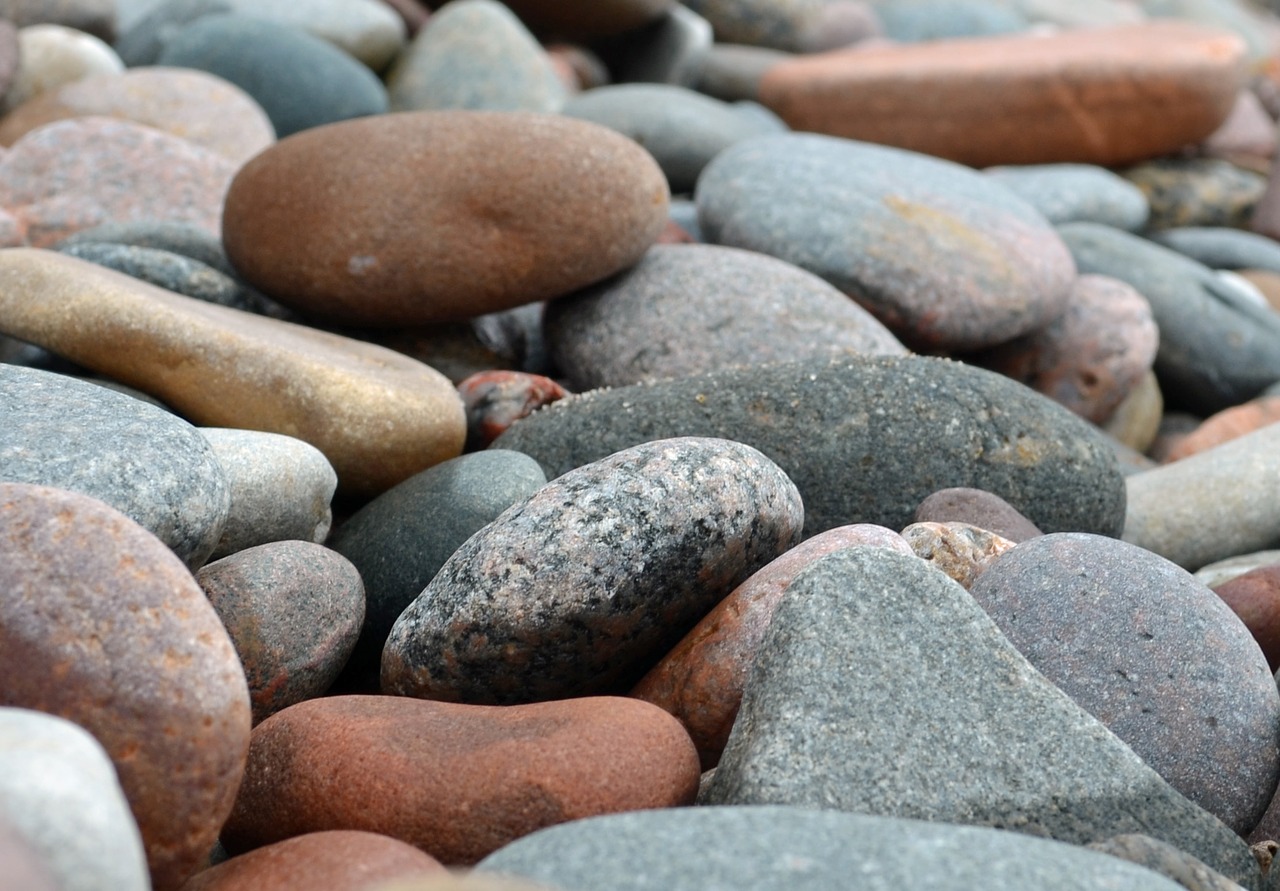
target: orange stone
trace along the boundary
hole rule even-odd
[[[1280,421],[1280,395],[1258,398],[1222,411],[1208,418],[1187,435],[1180,438],[1164,455],[1162,460],[1166,463],[1182,459],[1251,433],[1263,427]]]

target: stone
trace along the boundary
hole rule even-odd
[[[1266,187],[1266,177],[1219,159],[1165,159],[1148,162],[1125,171],[1123,176],[1144,191],[1151,209],[1148,226],[1154,230],[1193,226],[1243,227],[1248,222]]]
[[[459,393],[466,408],[468,429],[466,451],[477,451],[486,448],[514,423],[538,409],[569,394],[558,382],[544,376],[515,371],[484,371],[469,376],[457,384]]]
[[[1122,742],[1033,668],[961,586],[920,560],[883,549],[854,548],[825,557],[799,575],[775,616],[748,681],[737,722],[707,795],[709,805],[785,804],[995,827],[1081,845],[1127,832],[1142,832],[1174,845],[1247,887],[1258,887],[1260,876],[1252,855],[1235,833],[1176,792]]]
[[[1195,227],[1189,226],[1167,229],[1147,235],[1151,240],[1210,268],[1234,270],[1253,269],[1280,272],[1280,246],[1273,240],[1264,236],[1234,228],[1218,227]]]
[[[995,494],[978,489],[962,487],[940,489],[926,497],[915,510],[912,523],[937,523],[960,522],[993,532],[1010,542],[1019,543],[1043,535],[1040,529],[1006,501]]]
[[[114,50],[100,39],[84,32],[54,24],[41,24],[27,27],[18,32],[18,55],[20,63],[8,89],[4,91],[0,109],[7,115],[28,101],[46,92],[88,77],[121,73],[124,69],[124,63]]]
[[[337,472],[340,492],[373,496],[431,465],[459,455],[465,436],[465,416],[453,384],[426,365],[367,343],[182,297],[88,263],[47,251],[16,249],[0,252],[0,333],[35,343],[157,397],[197,424],[279,432],[308,442],[322,452]],[[174,356],[183,356],[176,374]]]
[[[109,43],[114,40],[116,33],[116,0],[4,0],[2,15],[20,29],[41,24],[55,24],[88,33]]]
[[[1138,864],[1171,879],[1190,891],[1236,891],[1241,886],[1211,869],[1195,858],[1166,843],[1142,834],[1135,833],[1118,836],[1090,844],[1089,849]]]
[[[232,0],[160,0],[136,21],[121,29],[121,35],[115,44],[115,50],[130,69],[154,65],[161,55],[168,42],[186,26],[208,15],[233,12]]]
[[[1263,18],[1247,5],[1231,0],[1141,0],[1141,8],[1151,18],[1175,18],[1197,23],[1235,33],[1245,42],[1251,61],[1255,62],[1269,56],[1272,51],[1272,36],[1267,33]]]
[[[684,5],[711,22],[717,42],[748,45],[800,53],[812,53],[852,44],[880,31],[880,20],[867,3],[838,0],[686,0]]]
[[[0,878],[0,891],[59,891],[48,869],[40,860],[39,856],[32,846],[0,817],[0,860],[6,864],[6,874]]]
[[[907,351],[878,320],[821,278],[788,263],[762,254],[714,245],[658,246],[651,248],[636,266],[606,281],[548,304],[542,325],[552,361],[576,391],[681,377],[724,369],[793,360],[821,360],[847,354],[905,356]]]
[[[537,35],[577,42],[588,42],[598,38],[614,36],[635,30],[655,21],[674,5],[674,0],[508,0],[507,4]]]
[[[906,527],[901,534],[911,547],[916,556],[929,563],[968,590],[985,570],[1003,555],[1015,547],[1015,543],[993,532],[962,522],[918,522]]]
[[[553,824],[611,812],[692,804],[699,777],[697,757],[686,733],[675,719],[653,705],[626,698],[592,697],[508,707],[474,706],[391,697],[343,696],[305,702],[277,714],[254,730],[245,780],[222,837],[229,850],[239,850],[325,829],[352,829],[383,833],[422,849],[447,865],[470,865],[516,838]]]
[[[1134,184],[1104,167],[1086,164],[1059,163],[990,167],[983,172],[1029,203],[1054,225],[1076,222],[1098,223],[1129,231],[1141,231],[1145,226],[1150,214],[1150,208],[1146,195]]]
[[[256,18],[304,31],[333,45],[357,59],[375,72],[384,71],[403,49],[407,38],[407,30],[399,15],[386,4],[375,0],[253,0],[229,0],[231,11],[252,18]]]
[[[1180,22],[1162,22],[1043,35],[1018,35],[898,45],[821,54],[780,63],[767,71],[760,85],[760,99],[795,129],[888,144],[979,167],[1005,164],[1086,163],[1112,167],[1167,154],[1209,136],[1228,116],[1242,83],[1245,46],[1235,35]]]
[[[243,14],[229,13],[203,16],[179,31],[165,46],[156,62],[158,66],[196,69],[218,77],[240,88],[262,107],[280,139],[310,128],[354,118],[385,113],[388,109],[387,92],[374,73],[356,59],[326,41],[289,26]]]
[[[1029,22],[1013,5],[985,0],[877,0],[873,0],[872,7],[883,26],[884,36],[896,42],[909,43],[957,38],[970,38],[1014,34],[1027,30]]]
[[[479,873],[475,871],[454,870],[442,876],[377,886],[376,891],[547,891],[546,885],[534,884],[516,879]]]
[[[708,21],[678,2],[668,8],[660,18],[638,30],[595,44],[595,49],[607,58],[609,69],[614,72],[616,81],[664,84],[691,87],[697,83],[706,57],[713,45],[713,29]]]
[[[114,509],[83,494],[19,483],[0,483],[0,677],[0,704],[28,708],[67,718],[91,732],[109,755],[141,833],[155,891],[172,891],[197,869],[212,846],[231,807],[244,770],[250,730],[249,698],[242,668],[224,628],[185,565],[148,532]]]
[[[1270,564],[1255,568],[1215,586],[1213,591],[1236,614],[1253,636],[1273,673],[1280,669],[1280,565]]]
[[[1144,454],[1156,440],[1163,411],[1163,398],[1155,372],[1148,371],[1101,427],[1108,434],[1124,445]]]
[[[304,542],[323,543],[329,532],[332,520],[331,502],[336,489],[337,477],[333,467],[318,449],[294,437],[260,431],[205,427],[198,432],[209,442],[216,459],[226,474],[231,494],[230,511],[221,536],[211,555],[215,560],[261,544],[294,540]]]
[[[633,142],[600,126],[556,116],[518,113],[447,111],[388,115],[317,130],[277,144],[240,169],[227,196],[223,241],[231,261],[247,281],[291,307],[336,321],[382,327],[464,319],[569,293],[633,265],[653,242],[666,220],[667,186],[653,158]],[[414,145],[413,162],[406,163],[405,145]]]
[[[920,501],[939,488],[963,486],[985,489],[1005,499],[1044,531],[1086,531],[1115,535],[1123,526],[1124,500],[1114,454],[1090,426],[1046,398],[994,373],[934,357],[903,357],[790,363],[706,374],[673,381],[604,390],[566,397],[516,424],[493,445],[527,453],[540,462],[549,478],[638,443],[673,436],[713,436],[745,442],[771,457],[796,484],[805,502],[805,537],[842,525],[868,522],[898,530],[909,524]]]
[[[55,247],[61,251],[73,246],[89,243],[135,246],[155,249],[187,257],[233,278],[235,273],[222,247],[220,233],[214,234],[191,224],[146,219],[131,222],[107,223],[81,230],[58,242]]]
[[[1163,456],[1164,463],[1176,461],[1228,442],[1267,426],[1280,422],[1280,396],[1262,396],[1255,399],[1213,415],[1188,434],[1178,439]]]
[[[562,109],[568,93],[556,74],[546,52],[507,6],[494,0],[454,0],[433,17],[400,56],[386,77],[391,111],[416,111],[458,109],[554,113]]]
[[[766,71],[779,61],[794,57],[792,53],[757,46],[714,43],[703,60],[700,72],[694,86],[700,92],[724,101],[758,101],[760,81]]]
[[[968,591],[1032,665],[1110,729],[1179,792],[1242,835],[1262,817],[1280,774],[1280,695],[1266,661],[1246,627],[1222,600],[1180,568],[1139,547],[1099,536],[1057,533],[1028,541],[992,563]]]
[[[1068,251],[1045,220],[1029,205],[991,180],[955,164],[911,152],[813,134],[782,134],[743,141],[717,156],[700,177],[696,194],[700,225],[710,241],[773,255],[821,276],[865,306],[908,346],[919,349],[981,349],[1039,329],[1065,311],[1075,271]]]
[[[1195,578],[1207,587],[1215,589],[1225,583],[1255,569],[1275,564],[1280,564],[1280,550],[1266,550],[1253,553],[1240,555],[1205,565],[1194,573]]]
[[[742,692],[757,652],[777,608],[796,574],[819,558],[840,549],[857,545],[885,547],[911,554],[910,546],[891,530],[872,525],[854,525],[834,528],[811,538],[789,550],[752,575],[711,610],[671,651],[640,680],[629,695],[663,708],[681,721],[697,748],[703,771],[716,767],[737,714]]]
[[[1237,160],[1244,164],[1260,159],[1268,163],[1277,150],[1277,139],[1274,121],[1256,93],[1250,89],[1240,91],[1230,114],[1220,127],[1204,140],[1200,148],[1209,156],[1229,161]]]
[[[231,491],[226,474],[207,442],[194,427],[162,409],[74,378],[35,369],[0,364],[0,408],[6,422],[0,426],[0,481],[56,487],[78,492],[112,506],[152,534],[190,567],[200,566],[213,551],[230,513]]]
[[[50,880],[49,885],[65,891],[149,891],[150,887],[142,841],[108,754],[91,734],[70,720],[22,708],[0,707],[0,821],[29,846]],[[6,855],[0,886],[8,891],[28,891],[28,887],[9,874],[15,863]]]

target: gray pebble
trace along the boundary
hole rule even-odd
[[[985,175],[994,179],[1035,207],[1050,222],[1056,225],[1074,222],[1092,222],[1130,231],[1141,230],[1146,224],[1150,210],[1145,194],[1133,184],[1107,169],[1092,164],[1056,164],[994,167],[983,171]]]
[[[1184,227],[1165,230],[1147,235],[1151,240],[1213,269],[1262,269],[1280,273],[1280,244],[1262,235],[1237,229],[1221,227]]]

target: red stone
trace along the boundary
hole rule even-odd
[[[1258,643],[1273,673],[1280,669],[1280,564],[1256,568],[1213,588],[1214,592],[1232,609],[1245,625]]]
[[[538,409],[570,394],[556,382],[543,376],[521,372],[494,370],[472,375],[458,384],[458,390],[466,409],[468,434],[467,450],[476,450],[485,448],[513,424]]]
[[[1176,441],[1161,457],[1166,463],[1182,459],[1230,441],[1269,425],[1280,421],[1280,395],[1259,398],[1224,410],[1206,419],[1196,428]]]

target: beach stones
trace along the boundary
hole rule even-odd
[[[982,171],[1032,205],[1050,222],[1056,225],[1072,222],[1094,222],[1129,231],[1140,231],[1146,224],[1150,211],[1146,195],[1129,181],[1102,167],[1091,165],[1062,163],[1037,165],[993,167]]]
[[[1066,310],[1075,269],[1063,242],[1034,209],[990,179],[945,161],[906,151],[811,134],[783,134],[744,141],[722,153],[704,170],[696,192],[700,225],[710,241],[770,254],[819,275],[860,302],[911,348],[973,350],[999,343],[1041,328]]]
[[[1152,233],[1148,237],[1153,241],[1211,268],[1236,270],[1250,269],[1280,272],[1280,246],[1275,240],[1250,232],[1224,227],[1180,227]]]
[[[708,20],[713,27],[717,41],[729,44],[743,44],[802,53],[809,53],[846,45],[880,32],[878,17],[864,3],[841,0],[687,0],[684,5]]]
[[[1192,431],[1176,439],[1162,457],[1166,463],[1182,459],[1233,440],[1267,426],[1280,422],[1280,396],[1268,396],[1264,395],[1218,413],[1208,418]]]
[[[53,24],[27,26],[18,33],[18,56],[20,63],[11,85],[3,93],[0,111],[8,113],[32,98],[68,83],[96,75],[118,73],[124,70],[124,63],[111,47],[98,38],[80,31]]]
[[[650,704],[622,698],[592,697],[508,707],[473,706],[390,697],[348,696],[307,701],[277,714],[254,730],[246,777],[222,838],[232,852],[307,833],[330,829],[355,829],[385,834],[418,847],[447,865],[471,864],[511,841],[545,826],[611,812],[692,804],[698,783],[698,760],[687,735],[675,719]]]
[[[541,375],[512,371],[494,370],[471,375],[458,383],[458,391],[466,407],[468,431],[466,449],[472,451],[484,449],[515,422],[541,407],[568,395],[566,390],[555,381]]]
[[[988,530],[1010,541],[1021,542],[1043,534],[1037,527],[999,496],[977,489],[961,487],[952,487],[932,493],[919,504],[913,518],[915,523],[937,523],[960,522]]]
[[[249,739],[249,699],[243,671],[221,622],[186,567],[152,535],[117,511],[85,495],[39,486],[0,482],[0,650],[0,703],[38,710],[73,720],[93,734],[109,755],[142,835],[154,889],[173,891],[197,868],[212,846],[231,806],[242,776]]]
[[[897,146],[976,166],[1078,162],[1114,167],[1169,153],[1209,136],[1229,115],[1242,82],[1245,45],[1235,35],[1180,22],[1159,22],[1104,29],[1086,29],[1050,35],[1014,35],[842,51],[785,61],[767,70],[760,84],[760,99],[794,128]]]
[[[668,194],[664,177],[652,158],[630,140],[596,125],[555,116],[511,113],[453,111],[408,113],[345,123],[284,140],[240,169],[227,197],[223,239],[231,260],[248,281],[289,306],[330,319],[373,326],[420,324],[466,318],[566,294],[633,265],[665,226]]]
[[[798,491],[782,470],[753,447],[726,440],[686,437],[639,444],[562,475],[470,537],[450,558],[393,626],[382,655],[382,689],[390,694],[482,704],[510,704],[626,690],[726,594],[797,541],[805,515]]]
[[[231,11],[298,29],[324,40],[359,60],[376,73],[383,71],[402,49],[406,38],[406,25],[390,4],[376,0],[229,0]]]
[[[1015,543],[991,531],[963,522],[950,521],[946,522],[917,522],[905,528],[900,534],[918,557],[941,571],[968,590],[985,570],[1003,555],[1015,547]]]
[[[1242,227],[1246,225],[1265,189],[1267,179],[1260,174],[1242,169],[1226,161],[1215,159],[1173,160],[1151,161],[1125,171],[1124,177],[1139,187],[1147,197],[1151,208],[1148,224],[1154,230],[1185,226],[1223,226]]]

